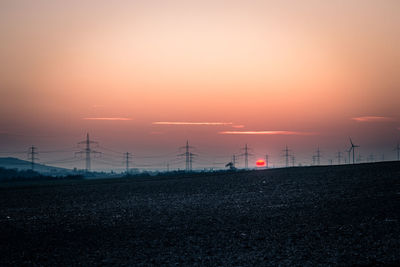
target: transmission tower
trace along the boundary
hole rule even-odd
[[[336,157],[338,158],[338,163],[340,166],[342,157],[342,152],[338,151],[340,152],[338,152]]]
[[[291,155],[292,165],[294,168],[295,164],[295,156],[293,155]]]
[[[128,152],[124,153],[125,155],[125,160],[126,170],[126,174],[129,174],[129,164],[132,158],[132,154]]]
[[[28,156],[29,160],[31,160],[31,168],[32,172],[34,170],[35,160],[37,160],[39,159],[35,156],[39,153],[35,151],[38,149],[32,145],[29,149]]]
[[[244,154],[245,158],[245,169],[248,169],[248,157],[252,155],[253,154],[249,153],[250,148],[249,148],[246,143],[244,148],[241,149],[244,150],[244,153],[241,154],[242,157]]]
[[[245,148],[244,156],[245,154],[245,168],[248,169],[248,158],[249,154],[248,151],[248,147],[246,143],[244,150]]]
[[[85,146],[85,148],[81,151],[74,153],[77,154],[85,154],[85,158],[86,166],[85,170],[86,172],[90,172],[91,170],[91,154],[100,154],[102,153],[91,149],[90,145],[93,144],[98,144],[98,142],[92,141],[89,138],[89,133],[87,133],[86,140],[80,142],[77,144],[84,144]]]
[[[186,172],[188,172],[192,171],[192,168],[193,158],[198,155],[195,154],[190,152],[190,149],[194,147],[190,146],[189,145],[188,141],[187,140],[186,145],[187,146],[181,147],[181,149],[185,149],[185,153],[177,155],[180,156],[185,156],[185,168]]]
[[[317,165],[320,165],[321,152],[319,146],[318,147],[318,148],[316,152],[317,153],[316,156]]]
[[[290,157],[289,153],[290,149],[289,151],[287,144],[286,147],[283,151],[285,154],[283,156],[285,157],[286,163],[286,167],[289,167],[289,155]]]
[[[363,160],[363,156],[359,153],[356,161],[358,162],[356,163],[361,163]]]
[[[367,162],[374,162],[375,161],[375,157],[374,154],[370,154],[367,158]]]
[[[268,168],[269,162],[269,156],[267,153],[265,157],[266,168]]]

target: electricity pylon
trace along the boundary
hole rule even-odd
[[[86,140],[80,142],[77,144],[85,144],[85,148],[84,149],[80,151],[75,153],[76,154],[85,154],[85,158],[86,166],[85,170],[86,172],[90,172],[91,170],[91,154],[100,154],[102,153],[91,149],[90,145],[93,144],[98,144],[98,142],[92,141],[89,138],[89,133],[87,133]]]
[[[375,157],[374,154],[370,154],[367,158],[367,162],[374,162],[375,161]]]
[[[129,165],[130,161],[132,158],[132,154],[128,152],[126,152],[125,155],[126,172],[126,174],[129,174]]]
[[[289,151],[287,144],[286,147],[286,148],[282,151],[286,153],[283,155],[285,157],[286,161],[286,167],[289,167],[289,155],[290,157],[289,153],[290,149]]]
[[[195,154],[190,152],[190,149],[194,147],[190,146],[189,147],[188,139],[185,146],[180,148],[180,149],[184,148],[185,149],[185,153],[180,154],[177,156],[185,156],[185,168],[186,172],[188,172],[192,171],[192,168],[193,158],[198,155]]]
[[[318,149],[317,149],[315,157],[316,157],[317,165],[320,165],[321,152],[319,147],[318,145]]]
[[[342,152],[338,151],[340,152],[338,152],[336,157],[338,158],[338,165],[340,165],[341,164]]]
[[[34,170],[35,160],[37,160],[39,159],[35,156],[39,153],[37,152],[36,151],[37,148],[32,145],[29,149],[28,156],[29,160],[31,160],[31,168],[32,172]]]
[[[247,145],[246,143],[244,148],[241,149],[244,150],[244,153],[241,154],[242,157],[244,154],[245,158],[245,169],[248,169],[248,157],[254,154],[249,153],[250,148]]]

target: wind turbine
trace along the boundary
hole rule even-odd
[[[353,153],[353,165],[355,162],[355,148],[357,147],[361,147],[358,145],[354,145],[354,143],[353,143],[351,138],[349,137],[351,145],[351,147],[349,151],[351,151],[352,149]]]

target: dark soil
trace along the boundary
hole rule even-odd
[[[118,265],[143,266],[154,265],[257,266],[369,265],[400,264],[400,162],[395,162],[341,166],[292,168],[190,177],[168,178],[45,182],[13,185],[7,184],[0,185],[0,265],[19,266],[23,265],[68,266]]]

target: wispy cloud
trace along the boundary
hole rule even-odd
[[[87,117],[82,119],[87,120],[92,120],[109,121],[128,121],[132,120],[131,118],[119,117]]]
[[[243,128],[246,126],[242,125],[232,125],[232,128]]]
[[[166,121],[162,121],[160,122],[154,122],[151,124],[156,125],[194,125],[196,126],[201,125],[218,126],[232,125],[234,123],[228,122],[176,122]]]
[[[355,117],[351,119],[358,122],[385,122],[394,121],[394,118],[389,117],[377,116],[361,116],[359,117]]]
[[[316,135],[319,133],[312,132],[308,132],[288,131],[222,131],[218,133],[220,134],[229,135]]]

